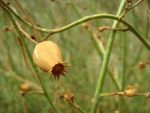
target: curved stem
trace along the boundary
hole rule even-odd
[[[116,16],[109,14],[96,14],[88,16],[87,16],[77,20],[69,24],[57,29],[47,29],[36,27],[35,28],[41,31],[45,32],[49,32],[49,34],[41,40],[38,42],[45,40],[50,36],[56,33],[62,32],[71,28],[80,24],[88,21],[102,18],[116,20],[128,27],[131,32],[136,35],[139,40],[146,46],[148,50],[150,50],[150,46],[148,42],[144,39],[142,35],[138,33],[136,29],[131,25],[127,22]],[[18,15],[9,7],[6,4],[5,7],[6,8],[15,16],[24,23],[31,27],[33,27],[30,24],[25,21]]]
[[[146,46],[148,50],[150,50],[150,46],[148,42],[146,41],[142,35],[138,33],[134,27],[127,22],[123,20],[116,16],[109,14],[94,14],[96,15],[87,16],[73,22],[60,28],[56,29],[52,29],[48,35],[40,41],[46,40],[49,36],[50,36],[56,33],[62,32],[71,28],[85,22],[96,19],[100,19],[102,18],[116,20],[121,23],[128,27],[129,30],[135,35],[136,35],[137,38]]]

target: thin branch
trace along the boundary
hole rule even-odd
[[[120,17],[121,18],[125,17],[126,14],[132,9],[133,9],[142,2],[145,0],[140,0],[138,1],[134,4],[132,6],[131,0],[128,4],[128,1],[125,9],[123,13]]]
[[[48,35],[38,42],[46,40],[48,37],[52,35],[57,33],[62,32],[71,28],[80,24],[88,21],[102,18],[116,20],[123,24],[127,27],[128,27],[131,32],[136,35],[139,40],[146,46],[148,50],[150,50],[150,46],[148,42],[145,40],[143,36],[136,31],[136,29],[127,22],[123,20],[119,17],[109,14],[94,14],[96,15],[87,16],[77,20],[71,23],[60,28],[56,29],[49,30],[50,32]],[[18,15],[17,15],[13,12],[11,10],[7,5],[3,3],[5,5],[5,9],[7,6],[7,11],[9,8],[9,12],[10,11],[14,14],[19,18]]]
[[[7,8],[7,10],[13,14],[16,18],[28,26],[32,28],[33,28],[33,25],[25,20],[19,16],[20,15],[15,12],[17,11],[15,11],[10,7],[3,1],[0,1],[0,5],[3,5],[1,6]],[[34,27],[38,30],[40,31],[47,32],[47,33],[51,31],[51,30],[39,27],[35,25]]]
[[[17,5],[20,9],[22,13],[23,13],[27,20],[28,21],[31,23],[33,30],[34,35],[37,37],[41,37],[40,36],[39,31],[38,33],[36,27],[35,29],[36,24],[35,23],[25,10],[21,5],[20,3],[21,1],[19,3],[19,0],[15,0],[15,1]],[[38,36],[38,35],[39,35],[39,36]]]
[[[36,73],[37,77],[38,77],[41,87],[46,98],[46,97],[51,107],[53,109],[53,111],[55,111],[55,113],[60,113],[60,111],[58,111],[58,109],[54,105],[52,102],[51,98],[49,97],[48,93],[45,87],[44,87],[44,84],[43,81],[41,79],[40,75],[39,74],[36,68],[36,69],[33,67]],[[12,22],[15,28],[16,28],[16,30],[19,35],[22,36],[22,33],[20,31],[15,21],[13,18],[11,14],[6,8],[5,10],[10,18],[10,19]],[[33,66],[33,63],[32,63],[32,66]],[[1,3],[1,0],[0,3]],[[5,7],[2,7],[5,8]],[[1,5],[1,4],[0,5]],[[28,53],[28,52],[27,52]],[[31,59],[30,59],[31,60]],[[31,61],[32,62],[32,61]]]
[[[102,32],[106,30],[110,30],[119,31],[123,31],[124,32],[130,30],[127,28],[113,28],[109,26],[102,26],[98,28],[98,31]]]
[[[126,10],[130,10],[134,8],[142,2],[145,0],[140,0],[138,1],[133,5]]]
[[[116,20],[125,25],[129,30],[130,31],[135,35],[136,35],[137,38],[146,46],[148,50],[150,50],[150,46],[149,44],[142,35],[138,33],[134,27],[127,22],[123,20],[116,16],[109,14],[94,14],[96,15],[87,16],[77,20],[71,23],[60,28],[51,30],[51,32],[45,37],[41,40],[39,41],[43,41],[45,40],[52,35],[58,33],[62,32],[71,28],[85,22],[92,20],[99,19],[103,18],[108,19]]]
[[[150,92],[138,93],[137,93],[130,95],[130,96],[125,94],[125,92],[113,92],[109,93],[103,93],[98,96],[102,97],[113,96],[121,96],[130,97],[141,96],[150,97]]]
[[[23,35],[32,42],[36,44],[38,43],[36,40],[31,37],[31,35],[30,35],[24,30],[23,29],[19,23],[17,22],[15,23],[17,24],[19,31],[20,29],[20,33],[21,31]]]
[[[70,104],[81,112],[84,113],[88,113],[82,108],[80,108],[82,107],[77,104],[78,103],[73,102],[69,102]]]
[[[94,96],[94,100],[92,106],[91,112],[94,113],[96,113],[97,109],[100,99],[101,98],[98,98],[100,93],[102,92],[104,81],[108,65],[111,53],[114,40],[115,39],[116,31],[111,31],[109,35],[106,48],[106,52],[105,52],[101,68],[100,67],[98,79],[96,87]],[[119,8],[116,15],[119,16],[121,15],[124,9],[125,5],[125,0],[122,0],[120,4]],[[114,21],[112,27],[112,28],[116,28],[118,26],[119,22],[121,22],[122,19],[119,20],[121,21]]]
[[[44,87],[44,82],[42,80],[42,78],[41,78],[37,69],[35,69],[36,71],[37,76],[40,82],[40,84],[44,94],[48,101],[54,112],[55,110],[55,113],[61,113],[55,106],[52,101],[47,91],[45,85]]]

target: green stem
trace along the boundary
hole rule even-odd
[[[97,38],[95,33],[93,32],[91,32],[91,36],[90,37],[93,44],[100,58],[103,59],[103,55],[105,51],[106,50],[103,50],[99,47],[98,40],[95,39]]]
[[[103,55],[104,57],[105,50],[102,50],[99,46],[97,41],[96,40],[97,37],[94,37],[94,34],[93,37],[91,33],[91,39],[96,50],[100,58],[103,60]],[[121,88],[119,85],[118,81],[117,80],[109,68],[108,67],[107,71],[115,85],[118,90],[122,89]],[[103,51],[103,52],[102,53],[102,51]]]
[[[91,112],[94,113],[96,113],[97,108],[99,101],[100,97],[99,99],[99,95],[102,91],[104,80],[107,70],[108,63],[109,61],[110,55],[112,48],[113,42],[115,38],[116,31],[111,31],[109,37],[106,49],[106,53],[104,54],[104,58],[102,64],[102,66],[100,70],[101,70],[99,74],[98,82],[96,88],[95,92],[94,101],[93,103]],[[126,0],[122,0],[121,4],[120,5],[119,9],[117,13],[117,16],[120,16],[122,13],[125,7]],[[114,21],[112,28],[116,28],[117,27],[119,23],[118,21]]]
[[[122,88],[120,89],[124,90],[125,86],[125,83],[126,79],[125,81],[126,69],[126,60],[127,46],[126,45],[127,43],[125,35],[125,33],[123,33],[121,34],[122,40],[121,38],[122,46],[122,50],[121,48],[122,56],[122,81],[120,82],[122,82],[121,86]]]
[[[146,46],[148,50],[150,50],[150,46],[149,44],[144,38],[141,34],[139,34],[135,28],[127,22],[123,20],[117,16],[116,16],[109,14],[94,14],[96,15],[92,15],[84,17],[73,22],[60,28],[56,29],[49,29],[51,30],[47,29],[42,29],[44,28],[38,29],[44,32],[49,32],[49,33],[46,37],[41,40],[41,41],[45,40],[50,36],[57,33],[62,32],[71,28],[85,22],[96,19],[104,18],[109,19],[116,20],[128,27],[131,32],[145,45],[145,48]],[[18,15],[7,6],[4,7],[6,8],[10,11],[19,19],[23,22],[27,24],[26,22],[21,19]],[[30,26],[29,23],[28,25]]]
[[[48,92],[47,92],[45,87],[44,84],[44,83],[41,78],[37,70],[38,69],[35,69],[37,74],[37,76],[40,82],[44,95],[47,99],[54,112],[55,113],[59,113],[59,112],[56,108],[52,102],[51,98],[49,97]]]
[[[48,35],[46,37],[41,40],[41,41],[45,40],[50,36],[57,33],[62,32],[71,28],[80,24],[91,20],[104,18],[107,19],[111,19],[116,20],[118,21],[114,21],[118,23],[119,22],[123,24],[128,27],[129,31],[130,31],[143,43],[148,50],[150,50],[150,46],[148,42],[146,41],[142,35],[138,33],[134,27],[127,22],[121,19],[117,16],[116,16],[109,14],[94,14],[96,15],[87,16],[73,22],[60,28],[56,29],[52,29]],[[115,32],[117,31],[113,31],[111,32]]]
[[[90,37],[93,44],[100,58],[103,60],[103,56],[105,51],[104,48],[100,47],[98,43],[98,40],[95,40],[98,38],[95,33],[91,31],[90,33]],[[108,74],[109,74],[117,89],[120,90],[121,89],[117,80],[113,74],[110,70],[111,69],[106,69],[108,70]],[[74,4],[72,2],[71,5],[75,11],[78,15],[80,18],[81,16],[81,15]]]

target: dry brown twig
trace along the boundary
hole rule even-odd
[[[137,89],[133,87],[130,87],[125,90],[126,91],[119,92],[105,93],[101,94],[100,97],[103,96],[103,97],[106,96],[121,96],[130,97],[141,96],[150,97],[150,92],[145,92],[141,93],[137,92]]]
[[[112,28],[108,26],[102,26],[97,29],[99,30],[97,31],[102,32],[106,30],[110,30],[119,31],[125,31],[123,32],[130,30],[127,28]]]
[[[66,101],[72,106],[77,109],[81,112],[84,113],[88,113],[82,108],[80,108],[82,107],[78,105],[74,100],[74,95],[73,94],[65,93],[63,96],[64,100]]]
[[[131,10],[135,8],[137,6],[142,2],[145,0],[140,0],[138,1],[134,4],[132,4],[132,0],[126,0],[126,8],[125,8],[123,13],[120,17],[120,19],[124,18],[127,13]]]

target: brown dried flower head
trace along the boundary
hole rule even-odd
[[[66,66],[67,68],[66,62],[63,62],[62,59],[61,53],[60,49],[57,44],[52,41],[45,41],[38,43],[35,48],[33,54],[33,59],[36,64],[39,68],[45,72],[49,73],[49,74],[54,76],[54,78],[59,79],[60,75],[64,75],[64,74],[66,70]]]

